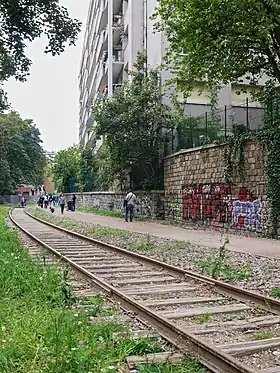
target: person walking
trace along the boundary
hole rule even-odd
[[[136,204],[136,196],[131,189],[128,194],[126,196],[124,201],[125,213],[125,221],[128,222],[128,214],[130,218],[130,222],[132,222],[133,221],[135,204]]]
[[[62,215],[64,213],[65,203],[65,197],[63,193],[62,193],[60,197],[59,201],[61,212]]]
[[[72,211],[75,211],[76,203],[76,197],[74,193],[72,196]]]

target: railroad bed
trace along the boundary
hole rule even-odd
[[[121,249],[41,221],[32,217],[21,209],[12,209],[11,218],[15,224],[31,237],[73,266],[103,291],[119,302],[127,309],[134,312],[141,318],[147,321],[158,330],[161,335],[183,351],[191,351],[207,367],[215,373],[280,373],[280,302],[200,275],[177,268],[147,257]]]

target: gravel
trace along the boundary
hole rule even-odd
[[[57,217],[52,217],[53,222],[56,223],[63,220],[64,224],[69,224],[69,229],[73,229],[77,232],[99,239],[107,243],[115,245],[165,262],[185,269],[204,274],[201,265],[201,261],[210,261],[217,257],[219,250],[200,246],[185,242],[134,233],[127,231],[113,229],[110,235],[110,229],[90,223],[79,222],[66,218],[61,219]],[[265,257],[246,253],[242,253],[227,251],[227,264],[236,271],[245,267],[249,266],[251,270],[251,275],[244,279],[235,278],[227,281],[246,289],[255,291],[262,294],[269,295],[272,289],[280,289],[280,276],[278,276],[280,269],[280,259]]]

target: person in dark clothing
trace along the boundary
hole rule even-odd
[[[64,212],[65,204],[65,198],[64,194],[61,194],[59,201],[60,206],[61,210],[61,214],[65,213]]]
[[[72,211],[75,211],[76,203],[76,198],[75,194],[73,194],[72,199]]]
[[[126,196],[124,201],[125,215],[125,221],[128,222],[128,214],[130,217],[130,222],[132,222],[133,221],[135,204],[136,204],[136,196],[131,190]]]

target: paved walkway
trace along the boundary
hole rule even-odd
[[[217,248],[220,246],[221,234],[215,231],[185,229],[178,227],[171,226],[150,222],[137,222],[129,223],[125,222],[120,218],[101,216],[88,213],[76,212],[67,212],[66,210],[64,216],[78,221],[82,221],[87,223],[98,224],[107,227],[121,229],[143,234],[149,234],[154,236],[190,242],[195,244],[212,248]],[[280,241],[260,238],[251,238],[234,235],[229,235],[229,239],[230,243],[228,248],[233,251],[241,252],[273,257],[280,258]],[[58,209],[56,209],[55,215],[60,215]]]

